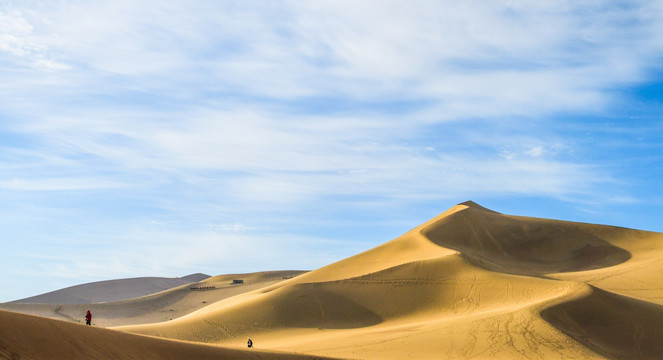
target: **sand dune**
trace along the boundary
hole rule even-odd
[[[144,315],[113,329],[128,332],[239,349],[245,347],[246,338],[251,337],[260,349],[356,359],[663,359],[663,281],[663,234],[599,225],[504,215],[468,202],[456,206],[394,240],[355,256],[295,277],[284,275],[270,283],[264,278],[277,275],[253,274],[255,288],[211,299],[201,306],[201,298],[184,296],[173,289],[153,296],[173,297],[166,306],[149,297],[117,305],[113,312],[134,311],[142,305],[144,314],[149,309],[185,308],[188,300],[199,304],[177,312],[165,322],[150,323]],[[206,278],[199,286],[232,281],[236,274]],[[164,315],[155,309],[150,314]]]
[[[400,237],[366,252],[284,282],[223,300],[167,323],[121,327],[123,331],[238,347],[248,335],[267,348],[346,358],[371,359],[398,359],[412,357],[420,359],[455,358],[527,359],[536,358],[663,358],[663,353],[655,340],[663,340],[657,328],[660,323],[658,305],[663,283],[648,271],[659,269],[663,246],[663,234],[597,225],[503,215],[469,202],[457,206]],[[639,314],[635,323],[622,328],[616,336],[607,336],[611,328],[629,319],[632,313]],[[623,342],[615,341],[617,336],[626,336],[630,330],[639,334]],[[614,294],[637,294],[639,300]],[[642,281],[632,281],[631,276],[642,276]],[[595,308],[584,317],[584,308]],[[609,288],[598,289],[602,283]]]
[[[220,300],[277,283],[286,278],[290,278],[305,273],[302,271],[273,271],[259,273],[224,275],[209,277],[205,277],[202,281],[190,283],[149,295],[127,300],[113,302],[89,304],[47,304],[13,303],[0,304],[0,309],[57,319],[82,323],[84,319],[85,312],[89,309],[93,314],[93,323],[97,326],[111,326],[153,323],[171,320],[182,316]],[[234,279],[243,280],[243,284],[239,285],[231,284]],[[135,282],[121,282],[132,286]],[[100,284],[95,282],[95,288]],[[114,283],[114,288],[119,283]]]

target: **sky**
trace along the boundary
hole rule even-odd
[[[0,303],[92,281],[143,276],[175,277],[200,272],[212,275],[282,269],[316,269],[391,240],[461,202],[471,200],[501,213],[603,224],[663,232],[663,1],[566,1],[391,0],[331,1],[148,1],[0,0]]]

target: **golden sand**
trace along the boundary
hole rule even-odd
[[[363,253],[290,279],[275,279],[243,285],[200,306],[184,306],[193,289],[181,289],[180,299],[171,298],[167,307],[146,304],[140,299],[125,302],[122,307],[140,313],[139,319],[151,321],[128,321],[126,314],[114,322],[109,315],[108,324],[131,324],[114,328],[113,334],[128,336],[132,333],[213,345],[226,349],[245,349],[247,338],[251,336],[258,350],[355,359],[601,359],[663,359],[663,234],[607,226],[503,215],[469,202],[456,206],[398,238]],[[155,313],[169,307],[180,309],[172,320],[154,323]],[[232,276],[210,278],[201,283],[228,283]]]

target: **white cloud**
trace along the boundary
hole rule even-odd
[[[30,24],[21,11],[12,10],[3,12],[0,8],[0,60],[11,67],[20,69],[31,68],[35,70],[49,72],[67,70],[70,66],[50,57],[47,42],[42,39],[33,33],[34,26]]]
[[[542,146],[537,146],[525,151],[525,154],[531,157],[540,157],[544,152],[544,150]]]
[[[50,6],[47,23],[39,13],[31,13],[33,39],[47,49],[48,56],[65,59],[59,66],[122,77],[133,85],[153,91],[177,91],[195,96],[205,92],[268,97],[276,99],[298,99],[304,97],[342,97],[356,100],[387,101],[424,98],[436,102],[434,109],[440,119],[466,117],[512,115],[536,115],[571,109],[601,108],[610,98],[604,90],[619,84],[640,81],[643,75],[642,68],[656,52],[658,41],[653,30],[660,26],[653,15],[642,16],[643,7],[610,5],[604,3],[547,2],[496,4],[461,1],[403,3],[399,2],[357,2],[329,1],[306,4],[291,2],[256,7],[251,4],[186,4],[174,2],[151,6],[139,1],[121,1],[111,5],[79,3],[74,6]],[[618,26],[625,18],[634,20],[626,26]]]
[[[13,178],[15,179],[0,181],[0,189],[20,191],[64,191],[93,190],[125,187],[128,185],[110,181],[104,178],[55,178],[27,179]]]
[[[628,202],[633,197],[626,191],[615,191],[608,200],[601,187],[617,183],[605,161],[590,159],[578,138],[583,129],[559,134],[568,114],[602,114],[614,108],[615,90],[644,81],[663,56],[663,2],[551,1],[403,1],[153,2],[135,0],[106,3],[79,1],[1,3],[0,8],[0,171],[0,198],[15,218],[30,218],[30,208],[44,214],[31,237],[40,239],[39,227],[55,235],[70,224],[71,248],[85,242],[85,233],[102,243],[127,238],[112,259],[65,265],[63,273],[102,272],[107,268],[118,274],[163,269],[167,257],[182,253],[181,268],[227,261],[226,250],[269,262],[287,253],[270,245],[294,235],[312,208],[344,214],[357,207],[412,209],[413,204],[430,204],[443,199],[507,194],[562,199],[574,203]],[[142,268],[131,265],[142,256],[122,258],[121,254],[153,252],[156,260]],[[166,229],[125,229],[143,223],[158,224]],[[241,242],[251,248],[266,247],[260,254],[237,247]],[[293,236],[298,242],[321,241],[315,237]],[[69,219],[56,215],[66,208]]]
[[[13,11],[9,12],[0,12],[0,52],[6,52],[16,56],[21,56],[25,55],[31,51],[33,47],[27,39],[32,30],[32,26],[22,17],[20,12]]]
[[[173,186],[170,177],[213,193],[235,204],[269,203],[273,206],[293,206],[336,195],[353,197],[374,196],[386,199],[401,198],[451,198],[455,193],[478,194],[505,192],[554,196],[577,194],[582,188],[587,196],[596,178],[606,178],[590,166],[567,161],[537,143],[555,143],[560,139],[541,136],[498,133],[486,137],[480,121],[461,129],[463,138],[419,151],[417,145],[407,145],[409,125],[397,122],[398,116],[386,118],[383,126],[374,116],[349,122],[347,117],[324,116],[310,117],[276,112],[248,111],[240,107],[236,111],[209,109],[191,112],[183,121],[171,116],[162,124],[150,115],[134,124],[143,113],[125,112],[125,119],[109,118],[97,113],[91,118],[59,118],[19,128],[41,137],[50,151],[63,157],[58,168],[87,173],[88,178],[52,178],[7,180],[0,185],[8,189],[102,189],[123,186],[139,191],[164,185]],[[36,175],[35,168],[44,166],[43,159],[23,159],[24,164],[32,163],[31,174]],[[484,147],[495,151],[466,153],[466,146]],[[99,170],[119,180],[99,180]],[[507,150],[499,150],[506,144],[510,145]]]
[[[44,59],[38,59],[33,63],[36,67],[48,72],[55,71],[60,71],[72,69],[69,65],[52,60]]]
[[[246,231],[253,230],[254,228],[250,226],[243,223],[228,223],[224,224],[220,224],[210,225],[209,228],[214,231],[229,232],[235,233],[238,232],[242,232]]]

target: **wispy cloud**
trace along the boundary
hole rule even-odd
[[[28,180],[17,178],[11,180],[0,182],[0,189],[19,191],[69,191],[84,190],[105,189],[126,187],[126,185],[110,182],[106,179],[102,178],[57,178],[33,180]]]
[[[104,271],[76,260],[82,253],[71,247],[108,237],[120,253],[158,251],[151,238],[167,238],[167,250],[179,254],[195,239],[190,256],[180,256],[181,268],[191,268],[202,263],[193,254],[215,244],[250,243],[257,249],[290,237],[312,242],[340,240],[319,217],[330,216],[329,222],[348,224],[355,217],[381,224],[380,211],[408,212],[449,199],[504,196],[529,196],[597,206],[623,201],[636,202],[639,196],[617,180],[622,173],[603,155],[597,155],[586,135],[589,129],[573,125],[581,117],[595,117],[618,112],[625,102],[622,89],[647,82],[663,55],[663,2],[551,1],[512,1],[487,3],[482,1],[401,1],[231,2],[176,2],[117,1],[99,4],[81,1],[33,2],[0,2],[0,197],[8,207],[33,217],[27,209],[38,209],[43,230],[33,229],[28,237],[57,239],[59,230],[77,240],[62,251],[71,273]],[[235,261],[215,251],[204,263]],[[118,257],[117,269],[139,270]],[[108,264],[99,256],[90,255],[90,263]],[[654,140],[645,139],[643,147],[658,149]],[[326,253],[329,258],[347,256],[340,250]],[[282,252],[265,252],[264,262]],[[163,262],[145,264],[162,271]],[[149,228],[137,236],[132,228]],[[624,138],[608,139],[629,146]],[[639,133],[628,123],[625,131]],[[161,229],[144,224],[163,224]]]

